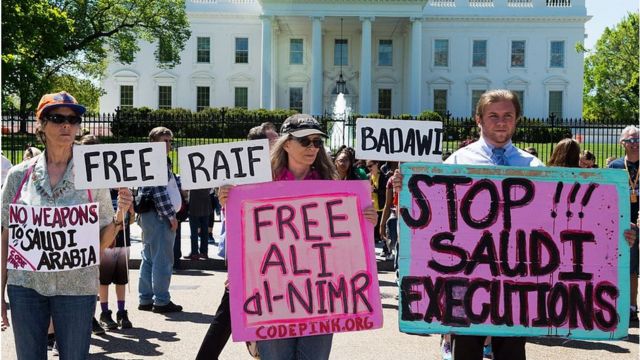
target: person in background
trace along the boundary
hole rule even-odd
[[[590,151],[588,150],[584,150],[580,155],[579,164],[581,169],[582,168],[597,168],[596,159],[595,155]]]
[[[546,166],[567,167],[571,167],[576,168],[580,167],[580,146],[578,142],[570,138],[565,138],[558,143],[554,148],[549,160]]]
[[[536,157],[538,157],[538,153],[535,147],[528,147],[523,150],[530,154]]]
[[[175,216],[178,223],[175,236],[173,248],[173,273],[182,268],[181,261],[182,254],[181,249],[181,233],[182,223],[188,219],[189,209],[189,201],[188,192],[182,190],[181,186],[180,175],[175,173],[174,172],[174,176],[178,185],[178,189],[180,194],[180,204]]]
[[[377,222],[374,228],[374,238],[376,243],[381,241],[380,231],[379,229],[383,210],[386,203],[386,187],[388,179],[386,177],[379,169],[379,162],[374,160],[368,160],[366,163],[366,168],[370,171],[368,175],[372,189],[372,194],[373,206],[377,213]]]
[[[336,154],[334,164],[337,171],[339,180],[360,180],[367,179],[366,173],[360,173],[354,165],[355,163],[355,152],[351,147],[342,146]]]
[[[306,114],[296,114],[286,119],[281,128],[281,135],[271,151],[271,162],[274,181],[311,180],[333,180],[337,179],[336,171],[329,158],[324,151],[323,137],[327,138],[319,124],[314,118]],[[331,351],[333,333],[320,335],[258,341],[258,348],[261,359],[266,360],[278,359],[301,360],[328,359]],[[372,224],[376,223],[377,214],[372,205],[363,210],[363,217]],[[220,188],[220,201],[224,208],[231,186],[224,186]]]
[[[211,189],[206,188],[204,189],[197,189],[189,191],[189,218],[191,249],[191,253],[185,257],[194,260],[202,259],[204,260],[208,259],[208,222],[210,217],[213,212],[213,208],[209,196]],[[198,247],[198,238],[200,238],[200,243]]]
[[[385,164],[388,171],[385,176],[388,178],[385,188],[385,202],[383,209],[379,226],[379,233],[381,238],[384,242],[382,256],[388,259],[392,256],[394,250],[397,246],[398,235],[397,230],[397,215],[398,195],[393,188],[393,176],[400,163],[390,161]]]
[[[29,160],[41,154],[41,150],[36,147],[35,147],[30,144],[29,143],[25,150],[23,156],[23,161]]]
[[[639,138],[639,129],[635,126],[631,125],[624,128],[621,133],[620,138],[620,143],[625,152],[625,156],[611,162],[608,167],[611,169],[622,169],[626,171],[628,179],[629,189],[630,212],[631,222],[637,225],[638,221],[639,205]],[[630,281],[630,321],[638,323],[638,305],[637,307],[639,265],[640,251],[638,245],[638,241],[636,241],[631,248],[630,255],[630,270],[631,274]],[[635,230],[639,230],[636,225]]]
[[[111,245],[122,226],[126,210],[131,206],[133,199],[130,190],[123,188],[118,191],[117,210],[115,214],[107,189],[91,190],[76,190],[74,183],[74,168],[72,158],[75,136],[79,132],[85,107],[78,104],[74,97],[64,92],[43,95],[36,110],[36,135],[44,144],[45,149],[42,155],[29,162],[23,162],[9,170],[6,185],[2,188],[2,292],[1,313],[3,330],[9,326],[5,296],[5,287],[9,296],[17,359],[47,359],[47,331],[51,317],[55,326],[58,349],[61,359],[86,359],[89,354],[91,330],[91,319],[95,311],[98,288],[98,265],[84,267],[63,271],[44,272],[7,269],[9,244],[7,225],[9,221],[9,204],[17,204],[46,207],[82,205],[95,202],[99,203],[98,219],[100,231],[94,235],[101,250]]]
[[[138,223],[142,229],[142,240],[143,244],[142,257],[139,273],[139,303],[138,310],[160,313],[181,312],[183,307],[172,302],[169,291],[169,287],[171,280],[174,256],[173,250],[178,222],[176,215],[182,204],[179,183],[179,179],[174,176],[170,159],[167,157],[168,184],[165,186],[141,187],[137,195],[152,200],[153,207],[144,212],[141,211],[138,217]],[[167,155],[171,149],[173,134],[170,129],[163,127],[156,127],[149,132],[149,142],[165,142]]]
[[[606,166],[604,167],[608,168],[611,162],[617,159],[615,156],[611,156],[606,159]]]

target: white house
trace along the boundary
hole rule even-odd
[[[342,73],[346,89],[345,96],[352,113],[418,114],[424,110],[448,111],[452,116],[470,116],[478,96],[486,89],[505,88],[517,91],[522,101],[525,116],[545,118],[552,113],[559,117],[573,118],[582,116],[583,54],[575,51],[575,45],[583,41],[585,34],[584,23],[589,20],[584,0],[250,0],[186,0],[192,35],[181,55],[181,64],[171,69],[161,69],[153,56],[158,43],[143,43],[135,61],[128,65],[111,60],[103,86],[107,93],[100,100],[100,111],[110,112],[119,106],[145,106],[153,108],[179,107],[196,110],[206,107],[289,108],[316,115],[332,113],[336,99],[336,83]]]

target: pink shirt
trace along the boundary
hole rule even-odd
[[[285,168],[275,179],[275,181],[289,181],[296,180],[294,175],[292,172]],[[322,180],[318,172],[314,170],[311,170],[305,177],[303,180]]]

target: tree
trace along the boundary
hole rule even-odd
[[[51,80],[52,86],[50,91],[53,92],[66,91],[72,94],[80,104],[84,105],[90,113],[97,113],[99,109],[99,100],[100,96],[104,95],[105,91],[88,79],[84,79],[69,75],[56,75]]]
[[[589,54],[585,60],[584,84],[583,97],[584,104],[583,111],[583,117],[587,119],[606,119],[621,123],[638,122],[639,93],[639,18],[638,13],[630,13],[612,29],[606,28],[603,34],[596,44],[593,53]],[[577,48],[584,51],[584,47]]]
[[[162,67],[172,67],[180,62],[179,55],[190,35],[184,0],[2,0],[2,91],[3,99],[19,98],[19,109],[21,114],[34,109],[41,95],[52,90],[54,77],[71,76],[84,78],[91,81],[98,81],[103,74],[108,53],[112,52],[120,62],[131,63],[139,49],[137,42],[141,40],[166,44],[162,53]],[[11,105],[8,101],[3,101],[3,107]],[[156,50],[156,59],[161,56]]]

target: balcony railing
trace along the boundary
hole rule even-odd
[[[509,7],[526,8],[533,7],[533,0],[507,0],[507,6]]]

